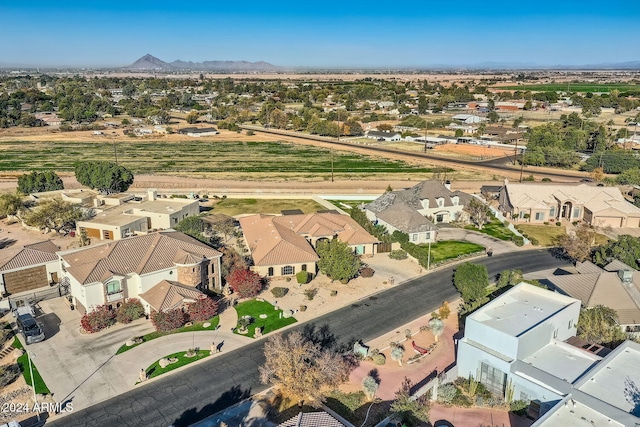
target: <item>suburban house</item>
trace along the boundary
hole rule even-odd
[[[510,183],[506,182],[499,194],[500,208],[505,215],[516,220],[534,223],[552,222],[565,220],[573,222],[582,220],[594,226],[607,227],[632,227],[636,228],[640,226],[640,208],[626,201],[619,188],[615,187],[603,187],[586,185],[552,184]]]
[[[471,124],[477,124],[485,121],[488,119],[474,115],[468,114],[457,114],[452,117],[452,120],[457,123],[470,125]]]
[[[374,139],[380,141],[401,141],[401,133],[393,131],[384,131],[370,130],[366,132],[365,138]]]
[[[219,134],[218,130],[214,128],[204,128],[188,127],[179,130],[179,133],[182,134],[193,137],[211,136]]]
[[[82,312],[92,311],[97,306],[105,304],[115,308],[127,298],[139,298],[148,312],[171,309],[205,296],[201,291],[208,289],[221,289],[221,280],[220,265],[221,253],[191,237],[179,232],[171,230],[122,239],[100,245],[58,252],[62,275],[61,281],[66,283],[70,287],[72,303]]]
[[[120,194],[108,196],[99,196],[94,200],[96,215],[88,221],[77,221],[76,226],[78,233],[86,233],[87,237],[102,240],[118,240],[123,238],[156,230],[169,229],[177,225],[180,221],[189,216],[199,215],[199,201],[188,199],[158,199],[156,190],[149,190],[145,199],[129,194]]]
[[[574,274],[568,274],[556,275],[546,278],[546,283],[548,287],[566,295],[579,299],[584,307],[593,307],[601,304],[615,310],[618,316],[618,323],[625,332],[640,332],[640,272],[617,260],[613,260],[602,269],[589,261],[576,263]]]
[[[239,219],[246,245],[249,249],[254,264],[251,268],[260,275],[269,277],[278,276],[291,276],[300,271],[308,271],[315,274],[317,270],[317,262],[319,258],[315,251],[319,242],[336,238],[350,246],[357,255],[371,256],[376,253],[376,246],[379,242],[350,217],[333,211],[305,214],[296,213],[288,215],[251,215]]]
[[[423,181],[411,188],[387,192],[364,207],[367,218],[371,221],[385,226],[390,233],[397,230],[408,234],[411,242],[418,243],[435,242],[437,229],[434,223],[449,223],[453,221],[464,221],[468,216],[464,209],[465,205],[469,203],[471,196],[460,191],[452,191],[450,181],[444,183],[435,180]]]
[[[0,262],[0,296],[10,296],[13,302],[19,301],[21,294],[31,298],[33,292],[40,290],[47,290],[59,283],[60,267],[56,253],[60,248],[49,240],[42,242],[26,245],[16,253],[14,252]]]

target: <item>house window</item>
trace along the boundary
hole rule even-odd
[[[555,217],[555,206],[552,206],[550,209],[549,213],[550,217]]]
[[[274,271],[273,267],[269,267],[268,270],[268,276],[271,277],[274,275]]]
[[[431,239],[430,232],[426,232],[425,235],[426,236],[426,240],[430,240]]]
[[[416,233],[412,234],[412,241],[414,241],[414,242],[418,240],[418,235],[419,234]]]
[[[535,218],[537,221],[541,221],[544,220],[544,213],[542,212],[536,212],[535,217]]]
[[[439,223],[443,222],[444,218],[444,215],[443,214],[440,214],[436,215],[436,222]]]
[[[506,379],[506,374],[498,369],[491,366],[481,361],[480,381],[488,390],[500,396],[504,396],[505,387]]]
[[[568,329],[571,329],[573,325],[572,320],[569,320],[568,325]]]
[[[293,266],[283,266],[281,270],[281,275],[285,276],[286,275],[293,275],[295,272],[295,267]]]
[[[459,202],[459,198],[456,196],[451,199],[452,200],[452,204],[455,206],[457,206]]]
[[[107,294],[112,294],[121,292],[122,288],[121,286],[121,282],[116,280],[114,280],[107,283],[106,282]]]
[[[215,263],[212,262],[210,265],[210,270],[211,274],[214,274],[215,272]]]
[[[301,267],[302,271],[307,271],[307,265],[305,264],[304,263]]]
[[[574,208],[573,212],[573,216],[574,218],[578,218],[580,215],[580,209],[581,208],[577,207],[575,208]]]
[[[437,199],[438,208],[439,207],[443,207],[444,205],[444,199],[442,198],[441,198]]]

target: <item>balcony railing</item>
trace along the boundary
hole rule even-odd
[[[122,299],[123,297],[123,293],[121,290],[120,292],[112,293],[107,294],[107,301],[110,302],[116,301]]]

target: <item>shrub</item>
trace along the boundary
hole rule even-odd
[[[510,411],[515,413],[519,415],[525,415],[527,409],[529,405],[529,402],[525,400],[515,400],[510,403]]]
[[[406,251],[405,251],[401,249],[395,249],[397,250],[392,250],[389,254],[389,258],[396,260],[402,260],[407,259],[408,256]]]
[[[548,225],[551,224],[547,221],[543,222],[544,225]]]
[[[313,300],[316,295],[318,291],[317,289],[306,289],[304,292],[304,293],[308,300]]]
[[[12,329],[5,327],[8,325],[6,324],[0,324],[0,347],[9,339],[12,333]]]
[[[131,299],[127,299],[121,306],[117,308],[116,313],[116,320],[121,323],[127,324],[136,319],[143,317],[145,313],[144,307],[138,299],[133,298]]]
[[[271,288],[271,292],[275,298],[281,298],[285,296],[288,293],[289,289],[284,287],[276,287],[272,289]]]
[[[386,363],[386,358],[384,354],[380,353],[376,354],[375,353],[372,357],[372,361],[377,365],[385,365]]]
[[[8,385],[12,383],[17,379],[21,372],[18,364],[12,364],[8,365],[0,366],[0,388],[6,387]]]
[[[524,245],[524,239],[522,236],[518,236],[514,235],[511,239],[514,243],[515,245],[520,247]]]
[[[81,324],[84,330],[90,333],[94,333],[113,325],[116,321],[116,312],[103,305],[96,307],[93,311],[84,315],[81,320]]]
[[[309,272],[305,271],[301,271],[296,274],[296,276],[297,282],[300,284],[305,284],[309,283],[310,279],[310,276]]]
[[[360,270],[360,275],[364,278],[369,278],[373,276],[375,272],[375,270],[369,267],[365,267]]]
[[[255,135],[254,131],[252,130],[248,130],[246,133],[247,136],[251,136]]]
[[[529,182],[534,182],[535,180],[535,179],[533,175],[529,175],[529,176],[523,178],[522,181]]]
[[[300,305],[299,310],[299,311],[303,312],[306,311],[307,307],[306,305]]]
[[[247,269],[235,269],[227,277],[227,282],[233,291],[243,298],[248,298],[256,296],[262,290],[262,278],[256,273]]]
[[[579,223],[579,221],[573,221],[572,224],[573,226],[577,226]]]
[[[546,177],[544,178],[543,179],[542,177],[541,182],[552,182],[552,180],[550,178]]]
[[[463,407],[471,407],[473,403],[471,399],[467,396],[459,392],[458,392],[451,402],[452,405]]]
[[[438,401],[449,405],[458,393],[458,389],[455,385],[451,383],[446,383],[448,384],[443,384],[438,387]]]
[[[165,312],[155,312],[151,315],[151,319],[154,326],[158,332],[169,332],[175,329],[182,327],[186,322],[186,316],[184,312],[180,309],[175,309]]]
[[[557,226],[561,226],[562,225],[560,221],[559,221],[554,224]]]
[[[532,245],[539,245],[539,243],[538,239],[537,239],[533,237],[528,237],[529,240]]]
[[[330,292],[330,296],[337,296],[338,291],[336,290],[331,290]]]
[[[218,312],[218,303],[210,297],[205,297],[187,305],[187,312],[189,320],[193,322],[203,322],[210,319],[215,316]]]

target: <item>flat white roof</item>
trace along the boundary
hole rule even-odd
[[[535,424],[536,427],[592,427],[596,426],[619,427],[625,427],[624,425],[597,411],[573,399],[569,398],[554,407],[549,414],[545,415],[545,419]]]
[[[568,306],[575,303],[580,304],[579,300],[550,291],[523,282],[473,313],[469,318],[507,334],[516,337]]]
[[[566,343],[558,341],[553,341],[522,361],[567,382],[572,383],[594,365],[599,362],[602,358]]]
[[[607,356],[592,372],[587,378],[581,379],[576,388],[581,391],[626,412],[640,417],[640,369],[640,344],[627,341]]]

